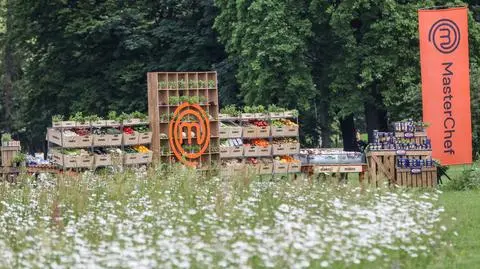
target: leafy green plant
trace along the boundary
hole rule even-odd
[[[252,113],[262,113],[266,112],[265,107],[263,105],[259,105],[257,106],[253,106],[252,109],[254,112]]]
[[[255,111],[252,107],[248,106],[245,106],[243,109],[244,113],[255,113]]]
[[[179,102],[182,103],[186,102],[189,103],[190,103],[190,97],[188,96],[180,96],[179,98]]]
[[[174,81],[170,81],[169,83],[168,81],[169,89],[176,89],[177,85],[178,84]]]
[[[199,96],[199,102],[200,104],[204,104],[207,103],[207,98],[204,96]]]
[[[441,186],[445,190],[457,191],[474,190],[480,190],[480,166],[479,168],[480,161],[476,161],[471,167],[466,167],[460,175],[452,178],[452,179]],[[439,168],[444,171],[447,170],[447,166],[440,166]]]
[[[148,116],[147,114],[137,111],[135,111],[131,113],[131,117],[133,118],[137,118],[141,120],[142,121],[143,121],[147,120]]]
[[[72,121],[74,121],[82,123],[82,124],[86,122],[86,119],[84,115],[83,116],[83,112],[76,112],[74,115],[70,116],[69,120]]]
[[[299,115],[299,113],[297,109],[293,109],[295,110],[292,110],[292,113],[293,117],[298,117]]]
[[[220,112],[220,113],[229,115],[235,117],[240,116],[241,112],[241,111],[237,109],[236,105],[231,104],[233,105],[228,105],[221,109]]]
[[[178,87],[182,89],[185,87],[185,81],[182,79],[178,81]]]
[[[189,83],[189,88],[197,88],[197,84],[195,80],[189,80],[188,85]]]
[[[21,152],[20,152],[16,154],[12,160],[12,163],[21,163],[26,161],[26,154],[25,154]]]
[[[118,116],[116,111],[109,111],[108,115],[107,113],[107,118],[108,120],[112,120],[116,121],[118,120]]]
[[[95,115],[90,115],[85,117],[85,120],[91,122],[99,121],[103,119],[104,118],[98,117],[100,116],[93,114]]]
[[[127,120],[131,120],[132,118],[131,114],[128,114],[124,112],[122,112],[117,118],[117,119],[119,122],[123,122]]]
[[[2,133],[1,140],[3,142],[8,142],[12,141],[12,137],[10,133],[4,133],[3,135]]]
[[[198,104],[200,102],[200,98],[197,96],[191,96],[190,99],[189,103],[190,102],[192,104]]]
[[[57,114],[58,115],[53,115],[52,118],[52,122],[58,123],[59,122],[63,121],[64,117],[65,116],[61,115]]]
[[[180,99],[178,96],[170,96],[169,99],[169,104],[172,105],[177,105],[179,103]]]
[[[198,82],[199,88],[205,88],[207,85],[207,83],[203,80],[199,80]]]
[[[209,80],[208,83],[208,87],[211,88],[215,88],[215,81],[213,80]]]
[[[160,81],[159,84],[159,88],[162,89],[166,89],[167,87],[167,82],[165,81]]]

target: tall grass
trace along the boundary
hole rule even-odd
[[[263,180],[251,177],[224,179],[200,176],[196,172],[179,166],[172,169],[148,170],[99,175],[88,173],[78,177],[51,177],[36,181],[25,176],[16,184],[0,183],[0,268],[37,268],[50,267],[87,268],[217,268],[225,267],[244,268],[318,268],[323,267],[346,268],[390,268],[395,265],[404,268],[422,268],[434,259],[436,253],[446,245],[443,236],[447,229],[441,222],[443,208],[437,204],[438,196],[437,192],[409,192],[404,190],[372,189],[363,190],[347,185],[316,184],[303,180]]]

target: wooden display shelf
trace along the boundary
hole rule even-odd
[[[207,72],[151,72],[147,74],[148,86],[148,101],[149,115],[152,133],[152,140],[151,147],[154,160],[160,160],[169,164],[173,162],[171,156],[175,156],[168,142],[169,138],[160,138],[160,133],[168,134],[171,118],[167,122],[165,116],[160,120],[161,115],[172,115],[179,106],[185,103],[173,104],[169,104],[170,98],[183,96],[204,98],[205,102],[197,104],[206,112],[209,118],[211,135],[210,138],[210,144],[217,144],[218,133],[219,129],[218,112],[218,98],[217,75],[214,71]],[[209,149],[201,155],[198,159],[194,160],[198,162],[200,167],[213,167],[212,163],[220,158],[220,153],[218,150],[212,151]],[[166,155],[162,153],[165,149],[169,150],[170,154]],[[166,159],[167,155],[170,158]]]

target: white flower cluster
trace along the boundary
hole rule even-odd
[[[391,253],[400,252],[411,258],[428,254],[434,245],[441,243],[442,235],[447,228],[441,224],[442,207],[437,206],[438,193],[413,194],[400,191],[394,192],[370,191],[363,193],[357,188],[335,187],[297,182],[271,182],[253,181],[249,183],[214,179],[200,179],[192,174],[144,180],[146,172],[134,173],[129,180],[116,178],[108,180],[89,174],[78,180],[63,179],[51,184],[46,180],[38,186],[19,187],[0,185],[0,268],[225,268],[251,268],[256,267],[279,268],[295,268],[345,266],[375,262],[376,268],[389,265]]]

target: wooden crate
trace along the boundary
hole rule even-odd
[[[85,135],[87,136],[63,136],[63,141],[62,146],[66,148],[82,148],[91,147],[93,142],[93,136],[89,135]]]
[[[249,157],[256,157],[258,154],[258,150],[259,150],[257,146],[245,146],[244,149],[244,156]]]
[[[243,157],[244,153],[244,147],[231,147],[230,152],[230,157]]]
[[[153,154],[153,152],[149,151],[151,152],[143,153],[138,153],[137,162],[137,164],[148,164],[152,162]]]
[[[124,133],[123,136],[123,144],[126,145],[137,145],[139,142],[139,134],[136,132],[132,133],[134,134],[128,134]]]
[[[91,122],[92,127],[105,127],[107,122],[105,121],[107,120],[99,120]]]
[[[95,167],[108,166],[112,165],[112,161],[111,156],[110,154],[99,155],[101,154],[95,154],[94,157],[94,165]]]
[[[290,143],[292,144],[287,144],[286,147],[286,151],[288,155],[292,155],[299,154],[300,152],[300,143]]]
[[[222,158],[226,158],[230,157],[231,149],[231,147],[220,147],[219,150],[221,159]]]
[[[228,127],[220,127],[219,132],[219,137],[222,138],[229,138],[230,134],[230,128]]]
[[[285,126],[285,128],[284,135],[287,136],[298,136],[299,132],[299,127],[297,126]]]
[[[124,164],[129,165],[134,164],[138,164],[139,160],[139,156],[140,157],[138,153],[128,153],[124,155]]]
[[[268,147],[258,147],[257,154],[257,156],[262,157],[266,157],[271,155],[272,150],[272,146],[270,145],[266,146]]]
[[[3,146],[0,148],[1,154],[1,166],[6,167],[10,167],[12,166],[12,162],[15,157],[20,151],[21,147],[19,146]]]
[[[273,146],[272,144],[272,149],[273,155],[288,155],[287,150],[287,144],[274,144]]]
[[[229,137],[232,138],[240,138],[242,135],[242,127],[230,127],[229,130]]]
[[[152,132],[147,132],[143,133],[139,133],[138,138],[138,143],[141,144],[150,144],[152,140]]]
[[[258,131],[258,128],[254,126],[250,126],[246,127],[243,127],[242,133],[244,138],[256,138],[258,134],[257,129]]]
[[[395,177],[396,159],[395,160],[396,152],[394,151],[372,151],[367,153],[367,162],[369,169],[369,174],[368,183],[373,184],[379,185],[382,181],[384,179],[391,183],[395,181]]]
[[[262,175],[271,174],[272,174],[273,170],[273,162],[262,162],[264,161],[260,162],[258,170],[258,174]]]
[[[437,183],[437,167],[424,167],[420,169],[397,168],[396,175],[396,184],[400,186],[411,187],[436,187]]]
[[[288,163],[283,163],[276,161],[275,160],[273,167],[273,173],[276,174],[284,174],[288,173]]]
[[[93,145],[96,146],[107,146],[111,145],[111,135],[105,134],[107,135],[93,135]]]
[[[122,144],[123,138],[123,134],[113,134],[112,136],[111,134],[110,141],[110,145],[113,146],[118,146]]]
[[[288,169],[288,173],[300,173],[301,171],[301,163],[299,162],[291,162],[293,163],[289,163]]]
[[[262,138],[266,138],[270,137],[270,130],[271,130],[270,126],[266,127],[257,127],[257,137]]]
[[[271,128],[271,132],[273,137],[284,137],[286,133],[286,126],[272,126]]]

